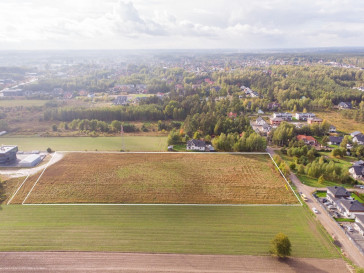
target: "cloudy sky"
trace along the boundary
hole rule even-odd
[[[234,48],[240,49],[321,47],[342,46],[364,46],[364,0],[358,0],[162,0],[0,0],[0,49],[137,49]]]

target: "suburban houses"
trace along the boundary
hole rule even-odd
[[[295,116],[296,119],[299,120],[307,121],[308,118],[313,118],[317,116],[313,113],[296,113]]]
[[[272,128],[263,118],[259,116],[255,121],[251,121],[250,123],[254,131],[259,134],[264,135],[264,136],[269,134],[271,132]]]
[[[329,139],[328,144],[331,145],[340,145],[341,141],[342,143],[343,137],[333,136],[329,136]]]
[[[352,109],[352,104],[349,102],[341,102],[338,104],[338,108],[341,109]]]
[[[360,145],[364,145],[364,135],[362,134],[358,134],[354,136],[352,140],[353,142],[358,144]]]
[[[191,151],[197,151],[210,152],[214,152],[215,150],[212,145],[208,144],[206,144],[206,142],[202,140],[193,139],[188,141],[187,140],[186,150]]]
[[[302,140],[306,145],[310,145],[314,146],[318,145],[318,144],[317,140],[313,137],[311,136],[301,135],[297,135],[297,140],[300,141]]]

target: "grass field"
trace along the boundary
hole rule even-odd
[[[360,122],[357,122],[354,120],[343,117],[339,110],[334,110],[336,111],[331,111],[317,112],[318,117],[319,117],[328,121],[329,123],[334,125],[337,129],[338,130],[343,132],[350,133],[355,131],[359,131],[364,132],[364,123]]]
[[[43,251],[58,250],[143,252],[156,253],[183,253],[268,255],[271,239],[279,232],[285,232],[292,242],[293,256],[298,257],[339,258],[338,253],[311,215],[302,207],[229,207],[163,206],[27,206],[11,205],[2,207],[0,226],[0,251]]]
[[[26,202],[31,203],[139,203],[216,204],[297,204],[298,202],[292,191],[287,187],[283,178],[275,169],[269,155],[241,155],[219,154],[204,154],[198,153],[184,154],[172,153],[144,154],[68,153],[61,161],[47,168]],[[14,203],[21,203],[39,175],[35,175],[27,181],[14,199]]]
[[[0,100],[0,107],[11,107],[22,106],[26,107],[35,106],[43,106],[48,101],[46,100]]]
[[[65,151],[93,151],[97,150],[102,151],[120,151],[122,148],[122,142],[121,137],[19,137],[13,136],[15,137],[0,137],[1,144],[18,145],[20,150],[26,151],[37,150],[45,151],[49,146],[52,150]],[[167,137],[139,136],[124,136],[123,139],[124,146],[126,151],[165,151],[167,148]]]

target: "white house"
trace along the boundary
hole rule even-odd
[[[306,121],[309,118],[313,118],[317,116],[313,113],[297,113],[296,112],[295,117],[298,120],[302,120]]]
[[[349,218],[354,218],[356,214],[357,215],[364,215],[364,205],[358,201],[356,200],[349,200],[341,199],[336,202],[338,210],[345,216]]]
[[[205,141],[193,139],[191,141],[190,139],[187,143],[186,149],[188,150],[195,151],[206,151],[206,145]]]
[[[357,135],[363,134],[359,131],[355,131],[350,134],[351,137],[355,137]]]
[[[331,125],[329,128],[329,133],[336,133],[337,131],[335,126]]]
[[[352,140],[353,140],[353,142],[358,144],[360,145],[364,145],[364,136],[363,134],[359,134],[355,136],[354,136]]]
[[[287,113],[273,113],[273,118],[280,118],[286,121],[291,121],[292,119],[292,114],[285,112]]]
[[[355,213],[356,218],[355,216],[355,229],[358,230],[359,233],[363,236],[364,236],[364,215],[356,214]]]

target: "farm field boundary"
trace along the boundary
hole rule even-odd
[[[231,203],[233,204],[225,203],[193,203],[195,202],[187,203],[142,203],[130,203],[126,202],[121,203],[115,202],[116,203],[90,202],[79,203],[77,202],[53,203],[43,202],[45,203],[33,202],[27,202],[32,192],[37,190],[37,184],[41,179],[43,175],[51,164],[53,157],[48,163],[34,183],[24,199],[21,203],[22,205],[41,206],[59,205],[72,206],[92,205],[119,206],[284,206],[302,206],[302,203],[284,175],[279,169],[276,163],[270,154],[265,152],[255,152],[249,153],[245,152],[219,153],[209,153],[187,152],[121,152],[99,152],[95,151],[85,152],[73,152],[66,151],[68,152],[58,152],[60,153],[73,154],[71,153],[88,154],[157,154],[197,154],[209,156],[217,156],[226,154],[231,155],[267,155],[272,161],[275,167],[283,178],[287,191],[292,192],[295,197],[298,201],[298,203],[289,204],[279,203],[268,204],[252,203],[241,204]],[[14,197],[25,182],[25,180],[15,193],[11,199],[8,203],[9,204]]]

